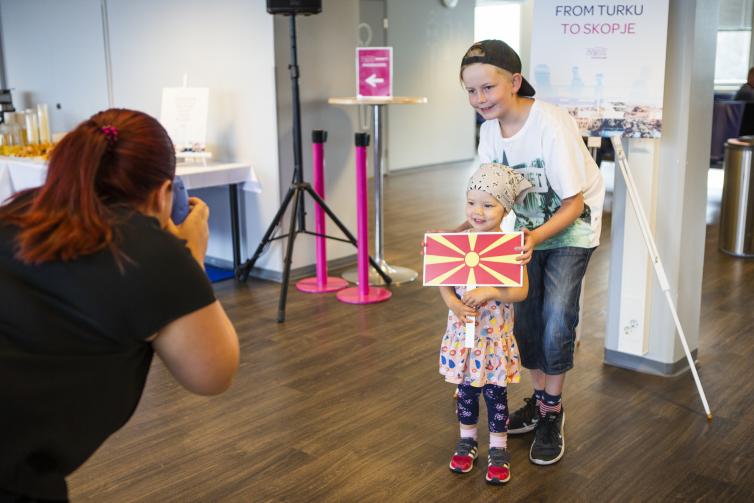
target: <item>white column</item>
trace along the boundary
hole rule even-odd
[[[615,234],[611,258],[611,288],[620,285],[620,292],[610,291],[613,295],[619,293],[616,298],[618,303],[617,320],[610,318],[611,324],[608,329],[619,336],[607,346],[620,352],[638,356],[644,356],[648,350],[649,320],[648,315],[652,297],[651,287],[654,273],[637,218],[630,205],[625,182],[616,164],[613,203],[613,226]],[[655,230],[657,176],[659,169],[659,141],[650,139],[631,139],[623,142],[640,201],[647,217],[650,229]],[[620,279],[620,283],[613,281],[616,277]]]
[[[670,0],[663,112],[663,135],[661,140],[630,140],[627,144],[628,161],[663,263],[665,267],[675,302],[690,348],[695,352],[698,342],[705,232],[706,184],[709,157],[718,0]],[[625,192],[625,184],[617,169],[613,203],[610,284],[608,290],[608,316],[605,346],[605,363],[645,372],[669,375],[685,370],[687,365],[681,345],[678,341],[672,316],[649,263],[647,250]]]

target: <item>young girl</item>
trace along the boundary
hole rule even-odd
[[[487,408],[490,443],[486,481],[492,484],[501,484],[510,480],[510,457],[507,450],[507,382],[518,382],[520,366],[517,345],[513,335],[513,314],[510,303],[523,301],[528,291],[528,280],[525,267],[522,287],[481,287],[467,291],[465,287],[439,287],[442,297],[449,309],[447,329],[442,341],[440,356],[440,372],[447,381],[458,385],[457,415],[460,423],[460,438],[450,461],[450,470],[464,474],[471,470],[477,455],[477,422],[479,411],[479,394],[483,391]],[[483,164],[470,178],[467,187],[466,221],[470,232],[499,232],[502,221],[515,202],[523,197],[532,186],[523,176],[500,164]],[[477,324],[473,349],[464,348],[466,317],[476,317]]]
[[[513,434],[536,430],[529,454],[531,462],[542,465],[554,464],[563,456],[565,445],[563,430],[565,415],[560,401],[566,372],[572,368],[575,331],[578,321],[580,287],[592,252],[599,243],[604,186],[600,172],[586,149],[573,119],[566,110],[533,98],[535,91],[521,74],[521,62],[517,54],[503,41],[486,40],[472,45],[462,59],[460,76],[471,106],[485,119],[480,131],[479,155],[481,162],[500,162],[523,174],[534,186],[523,202],[515,205],[516,227],[526,233],[520,259],[528,268],[531,292],[527,299],[517,305],[514,332],[520,345],[522,365],[530,370],[535,393],[522,408],[511,414],[509,432]]]

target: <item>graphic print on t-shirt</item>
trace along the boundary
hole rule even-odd
[[[521,204],[515,204],[513,208],[516,215],[516,229],[526,228],[533,230],[548,221],[561,206],[561,200],[550,185],[545,172],[545,164],[543,159],[537,158],[529,162],[528,166],[524,163],[509,165],[505,152],[503,152],[502,164],[523,173],[534,187],[526,196]],[[592,236],[591,223],[591,208],[585,204],[583,212],[576,221],[557,235],[544,242],[540,249],[571,246],[588,247]]]

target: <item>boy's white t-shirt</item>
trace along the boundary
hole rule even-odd
[[[516,204],[513,209],[516,215],[516,229],[527,228],[532,230],[542,225],[560,208],[563,199],[582,193],[584,198],[584,212],[576,221],[557,235],[538,245],[536,249],[548,249],[568,246],[590,248],[598,246],[601,229],[601,219],[605,192],[602,174],[586,148],[574,120],[565,109],[539,100],[534,100],[525,124],[516,134],[503,139],[497,119],[485,121],[481,126],[478,152],[481,163],[498,162],[525,174],[534,187],[527,195],[521,204]]]

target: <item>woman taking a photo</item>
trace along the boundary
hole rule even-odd
[[[0,502],[64,500],[68,497],[65,477],[75,470],[113,433],[127,422],[139,402],[153,354],[157,354],[178,382],[191,392],[204,395],[218,394],[229,387],[239,362],[237,335],[202,270],[208,235],[208,208],[200,199],[190,198],[191,212],[178,228],[170,220],[175,162],[174,147],[164,128],[153,118],[137,111],[112,109],[96,114],[65,136],[51,153],[45,185],[19,193],[0,207],[0,394]]]

